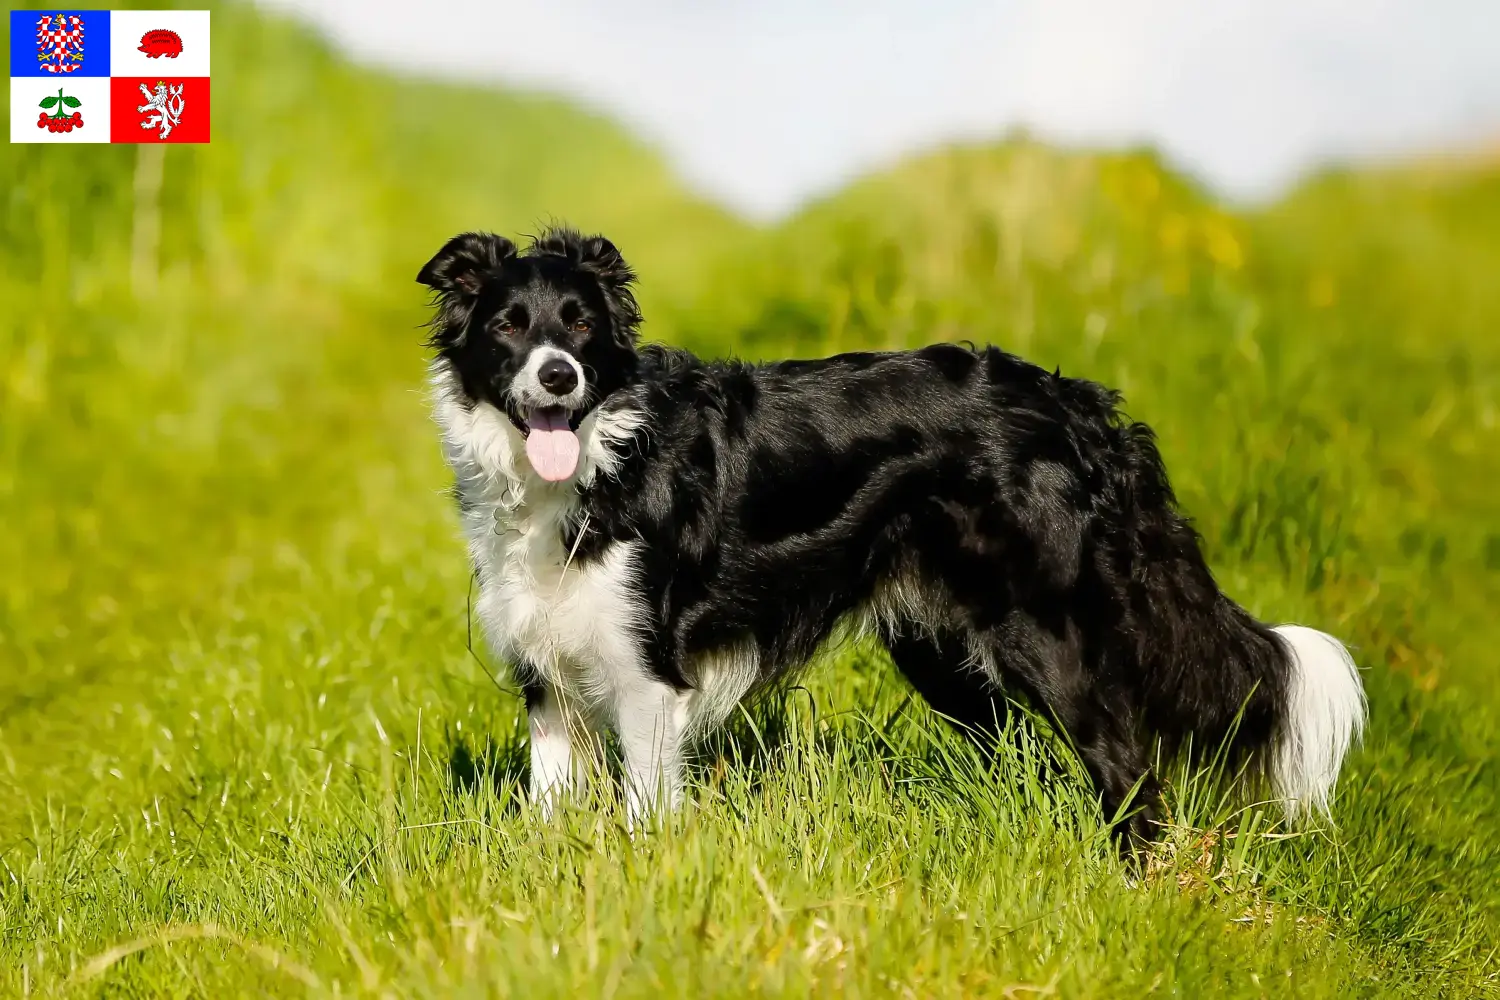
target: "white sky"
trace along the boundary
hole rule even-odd
[[[1500,0],[870,0],[428,0],[420,4],[375,0],[271,0],[267,5],[300,12],[359,59],[458,79],[518,83],[571,96],[621,120],[667,154],[678,172],[697,188],[754,218],[773,218],[857,175],[948,139],[993,137],[1021,124],[1044,136],[1099,146],[1147,141],[1231,198],[1272,196],[1312,165],[1333,158],[1365,157],[1500,140]]]

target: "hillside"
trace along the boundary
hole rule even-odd
[[[1500,443],[1500,170],[1489,164],[1328,173],[1255,215],[1228,212],[1148,153],[1065,152],[1021,139],[918,156],[763,230],[688,195],[657,156],[610,123],[549,98],[418,82],[351,65],[302,28],[246,7],[215,9],[215,142],[170,150],[159,167],[130,148],[6,146],[0,156],[0,711],[0,990],[118,995],[886,995],[1476,996],[1500,994],[1500,793],[1492,734],[1500,720],[1500,505],[1492,489]],[[421,390],[423,297],[411,277],[441,240],[463,228],[522,233],[553,217],[610,234],[641,273],[647,336],[756,357],[972,338],[1125,389],[1131,414],[1152,423],[1225,588],[1262,617],[1318,623],[1352,642],[1372,696],[1372,733],[1342,783],[1336,828],[1288,840],[1201,778],[1173,782],[1173,829],[1140,885],[1126,877],[1077,783],[1037,783],[1038,759],[1067,753],[1025,725],[990,770],[915,703],[877,651],[848,650],[705,752],[693,809],[668,831],[633,841],[607,800],[549,827],[519,807],[520,703],[467,646],[467,575]]]

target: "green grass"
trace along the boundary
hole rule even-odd
[[[1500,165],[1331,173],[1256,214],[1225,211],[1145,154],[1063,153],[1023,141],[932,154],[865,181],[769,230],[754,230],[684,192],[654,155],[609,123],[548,99],[402,80],[346,64],[298,28],[238,7],[215,13],[215,142],[167,152],[159,199],[149,197],[151,164],[124,147],[7,147],[0,155],[0,968],[0,993],[79,996],[382,995],[1368,996],[1500,996],[1500,692],[1500,513],[1494,456],[1500,448]],[[787,698],[756,706],[700,756],[692,804],[661,830],[631,839],[608,796],[544,823],[521,804],[524,752],[519,702],[467,646],[467,570],[423,397],[418,267],[445,237],[466,227],[525,233],[554,216],[611,234],[642,273],[648,336],[751,357],[972,337],[1126,389],[1132,414],[1153,424],[1225,588],[1262,617],[1322,624],[1354,643],[1373,701],[1369,740],[1349,761],[1332,828],[1285,838],[1265,811],[1189,775],[1171,783],[1172,830],[1140,879],[1118,863],[1079,781],[1037,782],[1043,759],[1074,768],[1065,746],[1024,724],[987,766],[915,701],[877,650],[833,651]]]

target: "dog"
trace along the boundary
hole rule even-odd
[[[1152,745],[1224,752],[1267,777],[1291,820],[1327,811],[1344,755],[1365,724],[1366,700],[1355,664],[1341,642],[1311,628],[1261,624],[1217,587],[1190,523],[1179,511],[1151,430],[1121,415],[1119,394],[1093,382],[1060,376],[997,349],[951,345],[760,364],[703,360],[683,350],[639,342],[635,274],[610,240],[555,227],[524,247],[488,232],[457,235],[422,267],[417,280],[433,291],[431,393],[477,583],[476,613],[495,652],[512,665],[527,700],[531,798],[546,811],[588,779],[602,732],[613,731],[620,747],[627,812],[633,823],[681,802],[686,747],[724,721],[737,704],[802,665],[842,625],[880,636],[898,669],[939,714],[974,732],[995,731],[1017,695],[1056,720],[1080,755],[1105,814],[1134,839],[1152,838],[1160,791],[1151,766]]]

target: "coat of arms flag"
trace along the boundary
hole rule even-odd
[[[129,143],[202,143],[210,140],[210,13],[206,11],[140,11],[43,9],[10,11],[10,142]]]

